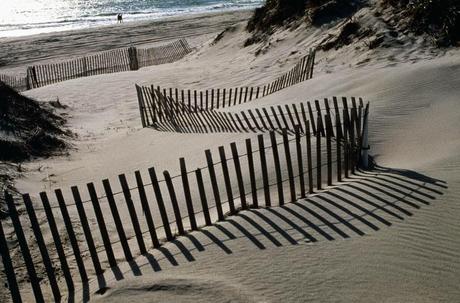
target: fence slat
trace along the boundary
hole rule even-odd
[[[91,230],[89,226],[86,214],[81,198],[78,188],[76,186],[72,186],[71,189],[72,193],[81,223],[82,228],[84,232],[85,237],[90,254],[95,271],[98,276],[103,273],[100,262],[94,242],[92,235]]]
[[[309,188],[309,192],[311,195],[314,191],[313,182],[313,174],[312,159],[311,138],[310,127],[310,123],[308,120],[305,122],[306,128],[306,140],[307,156],[308,176]]]
[[[313,135],[317,136],[316,135],[317,129],[316,130],[315,122],[314,118],[313,113],[310,102],[308,100],[307,105],[309,113],[310,120],[309,120],[311,124],[311,129],[313,133]]]
[[[181,215],[180,210],[178,203],[177,198],[174,187],[169,172],[165,170],[163,173],[168,190],[175,217],[176,224],[178,231],[179,235],[181,235],[185,234],[185,230],[184,229]]]
[[[172,233],[171,232],[170,225],[163,198],[161,190],[156,174],[155,169],[152,167],[148,169],[152,185],[155,195],[160,213],[162,220],[163,226],[167,240],[170,241],[173,239]]]
[[[316,147],[317,173],[317,190],[321,190],[322,188],[322,177],[321,152],[321,134],[323,131],[322,120],[320,116],[322,114],[318,113],[317,123],[316,143]]]
[[[321,134],[324,138],[325,137],[325,133],[323,120],[322,117],[321,108],[318,100],[315,100],[315,105],[317,113],[317,125],[318,125],[317,129],[319,132],[319,128],[321,130]],[[322,127],[321,128],[319,127],[320,123]]]
[[[61,266],[62,271],[65,279],[68,290],[69,295],[73,294],[74,289],[74,285],[73,281],[68,264],[62,244],[62,242],[58,230],[54,216],[52,212],[47,194],[41,191],[40,196],[46,215],[47,219],[53,239],[54,244],[60,260]]]
[[[219,146],[219,149],[218,147],[220,158],[221,164],[226,190],[229,206],[230,211],[230,215],[231,215],[235,214],[235,210],[234,201],[231,183],[225,152],[225,148],[223,146]]]
[[[303,157],[301,145],[301,137],[300,126],[296,126],[298,127],[295,127],[295,135],[296,149],[297,159],[298,169],[299,179],[300,193],[300,197],[303,198],[306,196],[305,193],[304,169],[303,164]]]
[[[94,211],[98,224],[103,241],[104,247],[107,255],[107,259],[109,263],[110,267],[114,267],[117,265],[115,257],[112,248],[105,221],[102,212],[96,191],[93,183],[88,183],[87,188],[90,195],[90,198],[92,202]]]
[[[0,220],[0,253],[2,257],[2,262],[4,266],[5,273],[7,277],[8,285],[7,287],[9,288],[13,302],[21,303],[22,301],[19,288],[17,282],[16,275],[14,269],[9,251],[8,244],[5,235],[2,222]]]
[[[133,258],[127,239],[120,216],[118,210],[117,205],[114,198],[109,179],[105,179],[102,181],[112,215],[117,231],[120,242],[122,246],[126,261],[130,262]]]
[[[206,225],[209,226],[212,224],[210,217],[205,188],[204,187],[202,175],[200,169],[197,169],[195,172],[197,182],[200,196],[201,203]]]
[[[331,144],[332,132],[332,126],[331,119],[329,114],[327,114],[326,116],[325,114],[326,132],[326,141],[327,161],[327,185],[330,186],[332,185],[332,148]]]
[[[23,228],[19,219],[19,216],[13,199],[11,195],[5,191],[5,198],[7,205],[9,213],[15,232],[27,270],[30,282],[32,285],[34,295],[37,302],[44,302],[43,294],[40,285],[40,281],[37,276],[37,275],[26,239]]]
[[[258,208],[258,200],[257,189],[255,173],[254,166],[254,161],[252,148],[251,139],[249,138],[245,140],[246,144],[246,150],[248,162],[250,180],[251,184],[252,200],[252,207],[257,208]]]
[[[160,247],[160,245],[156,231],[155,225],[152,216],[151,212],[146,193],[145,192],[144,184],[140,171],[135,171],[135,174],[136,182],[143,211],[148,227],[152,242],[153,247],[156,248]]]
[[[342,170],[341,151],[342,137],[341,133],[340,118],[337,114],[336,116],[336,155],[337,175],[337,182],[341,182],[342,180]]]
[[[184,158],[180,158],[180,163],[181,175],[184,192],[187,209],[190,222],[190,225],[192,230],[196,230],[198,229],[194,212],[193,203],[190,190],[190,186],[189,184],[186,165],[185,160]]]
[[[284,205],[284,194],[283,190],[282,177],[280,163],[279,155],[277,145],[275,132],[271,131],[270,134],[271,145],[273,154],[275,169],[277,182],[278,194],[279,204],[280,206]]]
[[[263,183],[265,202],[266,207],[270,207],[271,205],[271,199],[270,195],[269,182],[267,165],[265,152],[264,139],[263,135],[258,135],[259,156],[260,158],[261,167]]]
[[[241,205],[242,209],[247,209],[248,207],[246,199],[246,195],[244,185],[243,179],[240,162],[236,144],[235,142],[230,143],[232,155],[234,162],[235,170],[237,178],[237,180],[240,196]]]
[[[53,266],[45,243],[38,221],[32,202],[28,194],[24,194],[22,197],[30,220],[31,225],[35,238],[38,247],[45,267],[48,279],[50,283],[50,287],[52,291],[55,301],[59,302],[61,298],[61,294],[56,278],[56,274]]]
[[[347,109],[343,109],[343,132],[344,152],[344,172],[345,178],[349,178],[349,145],[348,126],[348,113]]]
[[[80,276],[83,283],[87,282],[88,278],[85,267],[79,247],[77,239],[71,221],[67,208],[67,206],[63,197],[61,189],[55,189],[55,193],[61,212],[64,222],[65,227],[69,238],[79,271]],[[44,207],[47,202],[45,203],[43,199],[42,200]]]
[[[297,201],[296,200],[296,192],[294,178],[290,148],[289,143],[288,134],[286,129],[284,129],[282,134],[285,154],[286,163],[288,174],[290,188],[291,202]]]
[[[219,220],[223,220],[224,218],[222,206],[220,196],[219,190],[214,167],[214,163],[213,163],[211,151],[208,148],[205,152],[208,168],[210,176],[213,193]]]

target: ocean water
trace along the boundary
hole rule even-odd
[[[265,0],[0,0],[0,37],[11,37],[67,30],[91,27],[116,23],[116,17],[117,13],[123,13],[124,22],[159,19],[164,17],[207,12],[245,9],[260,6]]]

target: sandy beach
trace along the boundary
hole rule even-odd
[[[166,243],[159,249],[150,248],[147,255],[138,255],[130,265],[119,256],[121,278],[108,269],[104,274],[104,286],[90,269],[89,299],[101,302],[331,302],[457,302],[460,298],[460,205],[460,138],[457,131],[460,127],[460,52],[459,48],[440,49],[412,33],[390,34],[390,25],[371,8],[365,6],[354,15],[362,25],[386,34],[383,47],[372,49],[367,45],[377,34],[338,49],[318,50],[313,79],[295,85],[258,100],[225,109],[229,112],[325,99],[333,96],[360,97],[370,102],[369,132],[370,153],[376,164],[375,170],[361,172],[316,194],[281,207],[249,210]],[[303,23],[292,29],[278,29],[266,42],[243,46],[250,35],[245,29],[250,10],[225,13],[196,15],[159,21],[117,25],[93,29],[0,40],[0,71],[16,72],[33,63],[50,62],[117,47],[162,44],[178,38],[186,38],[194,48],[193,52],[177,62],[143,68],[139,70],[75,79],[23,92],[27,96],[46,101],[58,99],[66,108],[61,110],[68,118],[68,128],[76,134],[68,154],[26,162],[21,165],[21,177],[14,181],[20,193],[30,193],[36,207],[40,206],[38,193],[45,191],[52,197],[54,189],[62,188],[66,197],[70,197],[70,187],[76,185],[83,189],[90,182],[94,182],[98,191],[102,190],[101,180],[107,178],[115,182],[119,174],[126,173],[130,185],[134,183],[134,171],[139,170],[146,177],[148,168],[153,166],[159,173],[167,169],[173,176],[179,172],[179,157],[185,157],[189,168],[195,169],[207,165],[203,150],[210,149],[216,154],[219,146],[227,146],[233,141],[242,149],[246,138],[257,139],[257,132],[211,133],[200,134],[165,132],[141,127],[135,84],[187,89],[227,88],[268,83],[287,71],[312,48],[338,34],[345,21],[339,21],[320,27],[310,27]],[[23,272],[20,279],[25,298],[33,300]],[[117,233],[112,221],[107,220],[110,236]],[[43,282],[44,293],[51,299],[49,284]],[[1,288],[0,298],[8,300],[7,288]],[[45,230],[46,243],[52,245],[51,233]],[[117,255],[122,255],[120,243],[113,247]],[[230,27],[218,42],[214,40],[219,33]],[[126,223],[126,232],[131,237],[135,231]],[[46,217],[41,212],[38,219],[45,227]],[[96,219],[89,221],[92,229],[97,230]],[[90,265],[89,253],[85,250],[84,261]],[[65,228],[62,220],[57,223],[62,234]],[[110,213],[106,202],[103,206],[103,214]],[[107,265],[107,260],[100,250],[102,264]],[[72,254],[67,242],[66,253]],[[78,216],[74,208],[70,216]],[[143,212],[136,203],[138,214]]]
[[[251,15],[250,11],[245,10],[241,11],[197,14],[167,18],[159,20],[126,22],[122,24],[116,24],[114,19],[114,25],[94,28],[11,38],[0,38],[0,72],[6,71],[15,73],[21,72],[24,66],[43,63],[59,61],[101,51],[129,46],[133,44],[137,46],[148,46],[167,42],[175,39],[186,38],[192,46],[197,45],[205,39],[233,24],[247,19]]]

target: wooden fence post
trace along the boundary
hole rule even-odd
[[[332,132],[332,126],[331,119],[329,114],[327,114],[326,116],[325,114],[326,132],[326,142],[327,162],[327,185],[330,186],[332,185],[332,148],[331,144]]]
[[[43,294],[40,286],[40,282],[37,275],[26,239],[19,217],[14,201],[12,197],[9,193],[5,191],[5,198],[7,205],[9,213],[15,232],[26,266],[30,282],[32,285],[34,295],[37,302],[44,302]]]
[[[206,225],[209,226],[212,224],[210,218],[209,209],[206,196],[206,192],[204,187],[202,175],[200,169],[197,169],[195,172],[197,182],[203,211]]]
[[[355,131],[355,116],[354,114],[355,112],[352,108],[349,123],[349,128],[350,148],[350,163],[351,173],[355,175],[356,156],[356,152]]]
[[[113,219],[116,227],[120,242],[122,246],[126,261],[130,262],[133,258],[126,236],[120,216],[118,210],[117,205],[114,198],[110,183],[108,179],[104,179],[102,182],[107,198]]]
[[[170,197],[175,217],[177,227],[179,235],[181,235],[185,234],[185,230],[184,229],[181,215],[180,210],[177,199],[173,183],[171,178],[169,172],[165,170],[163,173],[168,190]]]
[[[306,129],[306,136],[307,158],[308,172],[309,192],[311,195],[314,191],[313,182],[313,177],[312,158],[311,140],[310,125],[309,120],[305,121]]]
[[[110,267],[114,267],[117,265],[112,248],[111,243],[106,226],[106,225],[97,195],[95,188],[93,183],[88,183],[87,186],[93,206],[94,211],[99,227],[100,231],[103,241],[104,247],[106,251],[107,257]]]
[[[296,152],[297,156],[298,169],[299,177],[300,193],[300,197],[303,198],[306,196],[305,193],[304,169],[303,166],[303,158],[301,144],[301,139],[300,126],[296,126],[295,129]]]
[[[66,282],[69,294],[70,296],[74,290],[74,284],[66,257],[56,223],[48,198],[45,192],[41,192],[40,196],[46,215],[50,229],[53,239],[54,244],[60,260],[61,266],[62,271]]]
[[[320,117],[321,113],[318,113],[318,117],[317,122],[318,120],[318,126],[316,136],[316,148],[317,168],[317,189],[321,191],[322,179],[321,172],[322,168],[321,161],[321,134],[323,131],[322,119]]]
[[[232,190],[231,181],[228,168],[227,161],[225,153],[225,150],[223,146],[219,146],[219,152],[221,163],[226,191],[228,199],[230,214],[231,215],[235,214],[235,210],[233,194]]]
[[[322,116],[321,108],[318,100],[315,100],[315,105],[317,112],[317,125],[321,124],[321,132],[322,136],[324,137],[326,136],[324,126],[325,124],[323,123]],[[318,125],[317,130],[319,130],[320,128]]]
[[[69,239],[71,243],[72,248],[77,264],[81,278],[82,282],[84,283],[88,281],[88,278],[85,267],[79,247],[77,239],[72,224],[67,208],[67,206],[63,197],[62,193],[60,189],[55,189],[55,193],[61,212]],[[49,204],[47,200],[46,201],[42,199],[45,208],[47,208]]]
[[[130,47],[128,48],[129,60],[129,66],[131,71],[140,69],[139,68],[139,64],[138,60],[137,51],[136,47]]]
[[[344,166],[345,178],[349,178],[349,148],[348,123],[348,111],[345,109],[343,109],[343,134],[344,154]]]
[[[224,219],[223,211],[220,196],[219,190],[214,167],[214,163],[213,163],[211,151],[208,148],[205,152],[209,172],[211,180],[211,183],[215,200],[216,207],[218,214],[218,218],[220,221]]]
[[[270,207],[271,205],[271,200],[269,186],[269,182],[267,166],[266,158],[265,153],[264,139],[263,135],[258,135],[258,139],[259,153],[261,165],[263,183],[265,202],[266,207]]]
[[[317,130],[315,126],[315,122],[312,109],[310,102],[308,101],[307,103],[309,114],[311,126],[311,131],[312,129],[313,135],[315,135],[316,137]]]
[[[240,162],[236,144],[237,143],[233,142],[230,145],[236,173],[238,186],[240,195],[241,205],[242,209],[247,209],[248,207],[246,199],[246,195],[244,185],[243,179]]]
[[[2,257],[2,261],[4,266],[4,270],[7,278],[8,285],[11,295],[13,302],[22,302],[22,300],[17,282],[16,275],[14,269],[9,251],[8,245],[3,228],[2,222],[0,220],[0,253]]]
[[[160,247],[160,245],[151,213],[151,212],[147,197],[145,192],[144,183],[142,179],[140,171],[135,171],[136,182],[137,184],[140,199],[142,206],[143,211],[145,216],[151,237],[152,243],[154,248],[156,248]]]
[[[341,151],[342,138],[340,122],[340,118],[337,114],[336,117],[336,154],[337,162],[336,160],[337,166],[337,182],[341,182],[342,180],[342,170]]]
[[[71,189],[77,209],[81,224],[83,230],[90,254],[95,271],[98,276],[103,273],[100,262],[94,242],[90,227],[89,226],[86,214],[81,198],[78,188],[76,186],[72,186]]]
[[[369,103],[367,103],[366,106],[363,117],[363,126],[362,145],[361,147],[362,151],[361,164],[364,169],[368,169],[369,164],[368,161],[369,142],[368,141],[368,125],[369,107]]]
[[[294,178],[290,149],[288,136],[287,129],[284,129],[282,134],[286,161],[289,182],[290,188],[291,202],[297,201],[296,200],[296,194]]]
[[[52,291],[55,301],[59,302],[61,298],[61,294],[59,288],[56,278],[56,274],[49,255],[42,233],[30,198],[29,194],[25,194],[22,196],[30,220],[31,226],[35,236],[36,242],[42,257],[43,263],[45,267],[48,279],[50,283],[50,287]]]
[[[147,251],[140,226],[132,198],[130,189],[124,174],[120,174],[118,177],[123,193],[128,210],[138,244],[140,252],[143,256]]]
[[[281,171],[279,155],[277,145],[275,132],[271,131],[270,134],[271,145],[273,153],[277,183],[279,202],[280,206],[284,205],[284,196]]]
[[[152,185],[155,195],[160,213],[162,220],[163,226],[167,240],[170,241],[173,239],[172,233],[171,232],[170,225],[164,202],[162,195],[161,190],[156,174],[154,167],[152,167],[148,169]]]
[[[191,195],[186,166],[185,160],[182,156],[179,161],[180,161],[180,165],[182,182],[183,186],[185,199],[187,207],[188,214],[191,228],[193,230],[198,230],[194,211],[192,198]]]
[[[252,207],[257,208],[258,208],[258,201],[257,190],[255,173],[254,168],[254,161],[252,148],[251,139],[249,138],[245,140],[246,146],[246,150],[248,162],[250,180],[251,184],[252,198]]]

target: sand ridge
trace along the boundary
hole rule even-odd
[[[436,54],[415,51],[417,43],[407,43],[414,47],[404,54],[396,47],[366,53],[370,60],[364,65],[353,46],[336,51],[320,52],[314,78],[259,100],[233,108],[239,110],[339,96],[363,96],[371,102],[370,133],[371,152],[380,168],[330,192],[286,207],[244,213],[202,232],[196,232],[165,245],[165,250],[152,252],[153,260],[147,256],[136,259],[143,277],[126,264],[122,265],[123,280],[109,278],[106,291],[95,296],[101,300],[187,301],[198,298],[227,301],[237,298],[251,302],[346,301],[406,301],[423,302],[456,301],[460,296],[456,287],[460,282],[458,204],[460,193],[458,174],[460,166],[458,135],[452,130],[460,128],[458,104],[460,70],[458,50]],[[27,175],[16,183],[22,191],[37,192],[102,179],[153,165],[160,170],[178,167],[177,159],[184,155],[191,167],[204,165],[203,150],[236,141],[240,147],[249,134],[181,134],[156,132],[151,129],[141,129],[134,87],[134,83],[189,88],[231,87],[242,81],[252,84],[265,79],[273,79],[285,70],[324,34],[319,29],[284,31],[277,32],[267,52],[253,56],[260,46],[242,47],[245,39],[244,24],[238,24],[234,32],[213,46],[210,39],[195,53],[176,63],[142,69],[137,71],[78,79],[27,92],[30,96],[46,98],[57,95],[63,103],[70,106],[70,125],[81,136],[69,158],[52,158],[26,164]],[[326,238],[325,233],[337,240],[312,242],[308,235],[318,239]],[[214,287],[226,289],[216,293]]]

